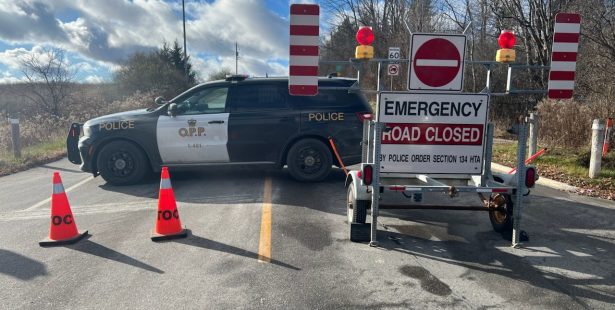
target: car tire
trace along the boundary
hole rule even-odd
[[[494,200],[496,204],[503,207],[507,211],[489,211],[489,217],[494,231],[500,233],[512,231],[513,227],[513,203],[510,194],[497,194],[490,198]]]
[[[353,223],[359,223],[361,224],[366,223],[367,212],[369,201],[361,200],[357,200],[355,196],[355,186],[353,182],[348,186],[347,195],[347,219],[349,224]]]
[[[323,180],[329,175],[332,165],[332,156],[327,146],[319,140],[309,138],[307,139],[303,139],[295,143],[290,149],[287,155],[287,164],[290,175],[297,181],[306,182],[315,182]]]
[[[151,168],[150,167],[147,158],[141,149],[133,143],[126,141],[113,141],[103,147],[97,157],[97,168],[102,178],[108,183],[115,185],[127,185],[134,184],[142,180]]]

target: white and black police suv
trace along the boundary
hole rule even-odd
[[[150,171],[159,172],[163,165],[177,168],[209,165],[242,164],[286,165],[292,177],[300,181],[320,181],[328,175],[332,166],[340,164],[334,155],[327,139],[332,136],[343,164],[349,165],[359,163],[361,159],[362,120],[365,115],[371,113],[371,109],[364,96],[350,88],[356,80],[341,78],[320,78],[318,96],[289,96],[287,78],[251,78],[232,76],[224,80],[201,84],[188,90],[168,102],[157,97],[158,108],[132,111],[108,115],[89,120],[84,125],[72,124],[67,141],[68,155],[70,162],[81,165],[81,170],[102,176],[108,183],[119,185],[136,183]],[[84,136],[79,138],[82,127]]]

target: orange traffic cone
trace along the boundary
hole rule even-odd
[[[154,232],[150,238],[155,241],[178,238],[182,238],[187,236],[187,230],[182,227],[170,179],[168,169],[167,167],[162,167],[159,196],[157,218]]]
[[[51,219],[49,237],[39,242],[39,246],[47,246],[71,244],[77,242],[88,234],[88,231],[79,232],[76,225],[60,176],[58,172],[54,172],[53,177],[53,188],[51,200]]]

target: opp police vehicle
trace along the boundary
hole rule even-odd
[[[306,97],[288,95],[288,78],[248,78],[244,76],[231,76],[224,80],[205,83],[191,88],[168,102],[159,97],[155,100],[161,107],[112,114],[89,120],[82,125],[84,135],[79,139],[81,126],[75,123],[71,126],[67,141],[68,157],[72,163],[81,165],[81,170],[99,175],[109,183],[118,185],[131,184],[139,181],[150,171],[160,171],[163,165],[171,167],[187,167],[209,165],[240,164],[287,165],[290,176],[299,181],[320,181],[328,175],[333,165],[339,165],[326,139],[333,137],[343,164],[355,164],[361,161],[362,120],[365,114],[371,113],[371,108],[361,93],[349,91],[355,80],[343,78],[319,78],[319,95]]]

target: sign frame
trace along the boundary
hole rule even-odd
[[[422,170],[418,169],[414,170],[410,169],[403,170],[387,167],[386,161],[380,160],[381,172],[385,174],[390,173],[415,175],[419,174],[440,175],[481,175],[484,169],[483,164],[485,160],[485,150],[487,142],[487,128],[490,105],[490,95],[487,93],[462,93],[440,92],[418,92],[396,91],[388,91],[379,93],[378,100],[377,122],[386,124],[387,123],[430,124],[463,125],[482,125],[482,130],[480,152],[481,159],[478,163],[479,169],[474,168],[473,170],[456,169],[460,171],[451,171],[450,167],[442,166],[443,171],[431,168]],[[415,120],[402,122],[394,120],[386,119],[389,117],[383,117],[385,106],[383,99],[388,95],[399,96],[404,96],[409,99],[424,97],[440,97],[444,96],[451,97],[482,97],[486,105],[481,115],[480,122],[454,122],[438,123],[421,116],[405,116],[408,118],[416,118]],[[433,147],[424,146],[417,144],[400,144],[407,146],[407,149],[415,149],[407,153],[410,154],[417,149],[431,149],[432,152],[441,152],[437,155],[447,155],[445,152],[432,149],[456,147],[453,145],[448,145],[440,144]],[[380,156],[382,156],[384,151],[391,151],[389,145],[401,145],[383,143],[384,139],[381,139],[380,148]],[[448,153],[457,154],[458,150],[456,150]],[[477,148],[476,145],[465,148]],[[398,149],[401,147],[392,147]],[[432,166],[436,164],[431,163]]]
[[[467,45],[467,36],[463,34],[445,34],[423,33],[412,33],[411,42],[408,55],[410,55],[408,69],[408,90],[412,92],[461,92],[463,89],[465,62],[465,52]],[[448,39],[457,40],[463,38],[462,49],[457,48],[460,58],[459,70],[455,77],[448,83],[440,87],[432,87],[423,83],[414,73],[414,62],[418,49],[425,43],[434,39],[443,39],[448,41],[457,47],[456,43]],[[420,40],[424,40],[419,46],[417,43],[417,39],[421,37],[425,37]]]

